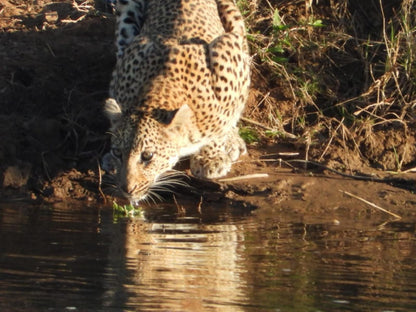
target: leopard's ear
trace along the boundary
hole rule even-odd
[[[172,117],[170,122],[169,123],[168,128],[174,131],[177,130],[181,129],[184,125],[188,125],[192,122],[194,113],[193,112],[190,107],[186,104],[183,104],[178,110],[170,112],[172,113]]]
[[[121,108],[120,106],[114,98],[108,98],[105,102],[104,108],[104,112],[107,117],[110,121],[113,126],[120,118],[122,114]]]

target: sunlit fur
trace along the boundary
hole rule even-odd
[[[180,159],[190,156],[190,171],[196,177],[210,179],[222,177],[230,171],[232,165],[245,150],[245,143],[239,138],[236,126],[247,100],[250,81],[250,61],[243,19],[234,0],[166,0],[162,1],[148,0],[118,0],[116,30],[118,54],[109,89],[109,98],[105,101],[104,112],[111,123],[111,151],[103,156],[103,169],[117,176],[115,180],[119,194],[133,202],[155,202],[162,199],[162,193],[175,190],[175,186],[186,184],[177,172],[171,170]],[[155,157],[148,159],[141,157],[148,152],[153,153]],[[114,163],[108,155],[116,157]],[[108,162],[109,166],[104,166],[104,160]]]

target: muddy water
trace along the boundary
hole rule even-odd
[[[0,311],[330,311],[416,311],[416,275],[415,220],[403,220],[385,223],[385,217],[375,214],[354,215],[340,212],[336,219],[322,217],[306,223],[303,213],[276,213],[273,207],[254,209],[230,203],[218,206],[214,203],[206,203],[199,209],[195,205],[180,213],[172,206],[153,208],[146,220],[114,220],[111,209],[75,205],[36,206],[17,204],[0,204]]]

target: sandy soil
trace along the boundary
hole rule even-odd
[[[0,196],[4,200],[62,201],[73,200],[96,202],[112,201],[111,197],[100,192],[100,179],[99,160],[108,148],[108,139],[105,134],[108,124],[101,111],[102,104],[107,95],[107,89],[114,61],[113,33],[114,17],[103,10],[92,10],[79,2],[65,1],[58,3],[44,1],[0,0],[0,59],[0,108],[0,165],[1,181]],[[415,173],[395,175],[381,171],[365,170],[365,175],[355,171],[337,173],[322,165],[304,164],[305,150],[295,142],[278,143],[261,142],[249,147],[249,155],[236,164],[229,176],[238,179],[213,182],[190,180],[194,190],[179,190],[178,201],[188,197],[193,198],[196,206],[199,200],[210,201],[229,201],[238,205],[275,205],[277,213],[280,209],[306,209],[317,212],[316,217],[329,216],[338,209],[352,209],[357,206],[375,213],[383,213],[359,199],[351,197],[350,193],[396,213],[411,214],[416,206],[416,192]],[[258,90],[253,89],[251,97],[253,106]]]

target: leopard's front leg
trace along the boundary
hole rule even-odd
[[[235,126],[225,137],[215,140],[204,146],[201,149],[197,154],[192,156],[190,162],[190,166],[192,174],[198,177],[211,179],[223,177],[229,172],[233,163],[238,160],[238,158],[246,153],[246,148],[245,143],[238,134],[238,130]]]

